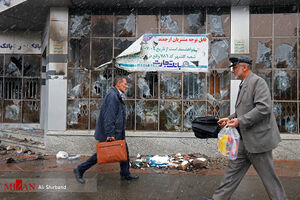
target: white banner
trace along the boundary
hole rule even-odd
[[[145,34],[136,41],[118,56],[116,57],[115,64],[118,67],[130,71],[157,71],[188,72],[207,72],[208,66],[208,38],[204,35],[182,35],[160,34]]]

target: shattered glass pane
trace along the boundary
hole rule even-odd
[[[271,95],[272,97],[272,71],[270,70],[253,70],[254,73],[259,76],[265,80],[270,90]]]
[[[275,48],[276,46],[275,55],[275,63],[277,68],[296,68],[296,62],[297,58],[296,55],[297,49],[296,40],[292,39],[276,39],[275,42]]]
[[[276,7],[275,6],[274,13],[274,35],[277,36],[297,36],[297,6],[295,5],[296,6]]]
[[[92,52],[91,50],[92,56],[92,65],[93,67],[97,67],[102,64],[103,64],[112,60],[113,54],[113,39],[104,39],[92,38]]]
[[[4,108],[3,112],[4,116],[4,122],[21,122],[21,101],[19,100],[14,100],[12,101],[4,101]]]
[[[165,131],[181,131],[181,122],[182,114],[181,116],[182,110],[182,106],[181,102],[177,101],[161,101],[160,106],[160,122],[159,120],[160,128],[158,129]]]
[[[38,101],[23,101],[23,109],[22,107],[23,113],[23,118],[22,122],[25,123],[39,123],[40,113],[40,102]]]
[[[229,116],[230,114],[230,101],[208,101],[208,115],[214,116],[218,116],[219,118],[223,118]]]
[[[184,33],[189,34],[206,34],[206,12],[205,8],[201,10],[199,10],[189,9],[185,10],[184,25]]]
[[[136,18],[134,13],[131,13],[127,16],[117,15],[116,18],[116,36],[119,37],[135,37],[136,35]]]
[[[134,130],[135,128],[135,101],[133,101],[125,100],[126,110],[126,128],[124,129],[129,130]]]
[[[90,16],[88,15],[84,15],[80,16],[78,15],[74,15],[76,16],[71,16],[70,20],[71,22],[71,29],[70,31],[71,37],[85,37],[89,36],[90,30]]]
[[[68,74],[68,98],[74,99],[75,98],[88,98],[89,96],[89,76],[88,72],[81,70],[79,70],[69,69]]]
[[[271,7],[250,7],[250,36],[272,36],[272,32],[273,14],[273,8]]]
[[[272,40],[271,38],[269,39],[250,39],[250,49],[251,55],[253,59],[252,65],[253,69],[259,69],[268,68],[272,68]]]
[[[4,75],[3,74],[4,68],[4,56],[0,55],[0,76]]]
[[[276,119],[277,124],[279,128],[280,132],[289,133],[296,133],[298,132],[298,128],[297,119],[298,119],[297,112],[297,103],[292,102],[286,103],[288,102],[274,102],[273,109]]]
[[[96,123],[98,119],[100,111],[101,106],[102,104],[102,100],[96,99],[98,100],[91,100],[90,103],[90,129],[95,129],[96,127]]]
[[[23,75],[25,76],[36,77],[40,77],[40,73],[41,57],[38,55],[25,55],[24,58],[24,70]]]
[[[5,78],[4,81],[4,99],[21,99],[22,97],[22,79],[20,78]]]
[[[215,39],[211,41],[209,53],[209,61],[208,61],[210,70],[211,69],[218,68],[228,68],[229,64],[229,41],[227,40],[223,40]]]
[[[5,58],[5,75],[8,76],[17,77],[21,77],[22,75],[22,56],[20,55],[6,55]]]
[[[183,104],[184,112],[183,110],[184,123],[183,125],[184,131],[191,131],[192,129],[192,121],[197,117],[206,116],[207,114],[206,103],[203,101],[185,101]]]
[[[181,74],[177,73],[161,73],[161,79],[160,83],[161,93],[161,98],[166,99],[176,98],[180,98],[181,96],[181,85],[182,83],[181,76],[182,78]]]
[[[94,71],[92,74],[91,90],[92,90],[91,96],[93,97],[97,97],[104,98],[107,93],[112,86],[112,71],[110,70],[106,70],[102,72]]]
[[[134,41],[135,40],[129,39],[124,39],[120,38],[122,39],[115,39],[114,48],[114,57],[118,56],[121,53],[131,45]]]
[[[214,70],[209,72],[208,81],[207,85],[208,89],[208,93],[215,99],[220,100],[227,100],[229,99],[230,91],[230,81],[231,75],[230,77],[231,72],[228,70]]]
[[[224,36],[229,37],[230,35],[230,8],[217,8],[209,7],[207,13],[208,11],[208,32],[212,34],[215,37],[222,37]]]
[[[71,39],[70,41],[69,50],[69,54],[68,67],[77,68],[84,68],[90,65],[90,42],[89,38],[82,38],[80,39]]]
[[[79,129],[83,130],[84,129],[88,129],[88,119],[89,111],[88,104],[88,100],[68,100],[67,115],[67,128],[72,129]]]
[[[157,72],[140,72],[138,73],[137,74],[137,91],[137,98],[151,98],[153,99],[158,97],[158,76]]]
[[[137,28],[138,36],[140,36],[143,34],[147,33],[151,33],[153,34],[158,33],[158,28],[159,14],[158,10],[148,10],[144,9],[146,10],[140,10],[138,11],[139,15],[137,15]]]
[[[113,35],[113,15],[104,15],[96,16],[95,15],[91,17],[91,23],[92,37],[112,37]]]
[[[158,130],[158,102],[156,101],[147,101],[141,100],[136,102],[136,129],[139,130]]]
[[[191,73],[184,73],[184,78],[183,91],[184,99],[204,99],[206,96],[206,90],[205,73],[197,73],[199,74]]]
[[[40,79],[38,78],[24,78],[23,81],[23,99],[40,99]]]
[[[295,88],[297,88],[297,71],[277,70],[276,70],[274,76],[275,74],[274,87],[274,99],[277,100],[296,100],[297,98],[297,92]]]
[[[127,71],[120,69],[116,69],[118,68],[114,69],[114,77],[118,75],[126,77],[127,81],[128,88],[125,93],[127,99],[130,98],[135,98],[135,74],[133,73],[128,73]]]
[[[182,25],[183,19],[182,10],[180,9],[162,9],[161,12],[160,24],[161,28],[160,33],[172,33],[170,34],[178,33],[182,33]]]

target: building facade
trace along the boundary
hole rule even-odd
[[[266,80],[269,86],[273,103],[273,109],[283,140],[277,154],[279,158],[299,158],[292,149],[286,157],[284,147],[299,144],[300,68],[299,48],[300,36],[300,6],[296,1],[285,1],[274,3],[236,2],[232,1],[219,6],[206,2],[179,2],[151,3],[130,1],[113,5],[104,2],[88,1],[84,3],[66,1],[62,4],[47,5],[48,13],[39,27],[32,28],[12,23],[1,27],[0,42],[0,89],[1,93],[0,120],[1,124],[29,124],[44,130],[47,151],[55,152],[57,148],[80,153],[82,149],[76,147],[78,143],[91,147],[83,151],[86,155],[93,151],[93,133],[102,100],[112,85],[114,77],[119,74],[127,76],[129,88],[126,94],[127,120],[126,128],[132,153],[189,152],[204,152],[213,156],[216,149],[213,144],[193,138],[191,123],[196,116],[215,115],[219,117],[225,117],[231,114],[237,92],[236,82],[230,71],[228,57],[234,53],[249,53],[253,59],[253,71]],[[205,34],[209,39],[208,73],[189,73],[151,72],[139,71],[130,73],[110,65],[102,70],[93,70],[98,66],[115,58],[141,36],[146,33],[161,34]],[[2,11],[3,18],[14,8],[23,9],[35,2],[29,0]],[[28,29],[31,34],[21,32]]]

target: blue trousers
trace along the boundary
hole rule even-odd
[[[97,164],[97,153],[95,153],[86,161],[79,165],[78,166],[77,168],[82,175],[83,173],[94,165]],[[129,168],[129,162],[130,162],[128,149],[127,142],[126,144],[127,156],[127,160],[125,161],[120,162],[120,175],[123,176],[128,176],[130,175]]]

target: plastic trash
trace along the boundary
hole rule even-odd
[[[165,156],[160,156],[156,155],[152,157],[150,154],[148,160],[149,161],[149,165],[157,165],[157,166],[161,165],[159,166],[163,165],[167,165],[171,162],[169,162],[169,158],[166,154]]]
[[[67,160],[76,160],[80,158],[80,155],[75,155],[77,156],[67,157]]]
[[[62,158],[60,159],[64,159],[68,158],[68,153],[63,151],[59,151],[56,155],[57,160],[58,159]]]
[[[227,126],[223,128],[222,128],[218,135],[218,140],[217,144],[219,153],[228,158],[231,160],[235,160],[237,158],[239,142],[240,136],[236,128],[232,127],[227,127]]]

